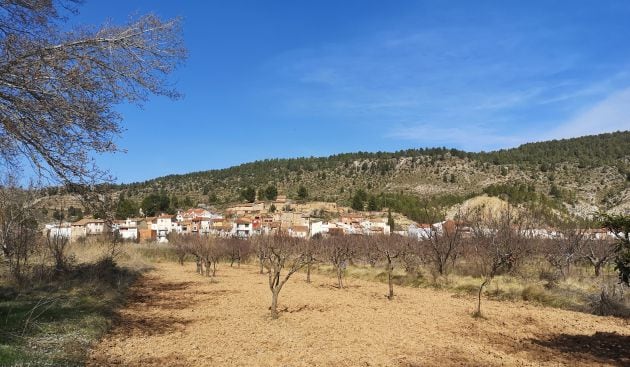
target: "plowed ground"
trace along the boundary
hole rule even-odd
[[[239,269],[221,265],[214,281],[196,274],[192,263],[182,266],[170,263],[160,263],[134,286],[129,303],[119,314],[112,330],[92,351],[88,365],[95,366],[431,366],[553,366],[630,365],[630,325],[623,320],[535,306],[523,303],[484,301],[485,320],[471,317],[475,302],[474,298],[457,296],[446,291],[397,287],[395,300],[389,301],[385,298],[386,284],[347,279],[348,288],[335,289],[335,279],[315,275],[311,284],[304,283],[304,274],[295,274],[280,294],[280,319],[271,321],[269,314],[270,293],[266,275],[260,275],[255,267],[243,266]]]

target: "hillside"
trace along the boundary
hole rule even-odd
[[[446,148],[412,149],[395,152],[360,152],[321,157],[261,160],[224,169],[165,176],[143,182],[119,185],[112,188],[138,204],[150,193],[161,193],[175,199],[178,205],[204,203],[219,207],[243,200],[242,193],[247,188],[261,190],[274,185],[278,192],[297,199],[299,186],[304,186],[310,200],[332,201],[350,206],[358,191],[365,206],[389,207],[419,221],[428,214],[426,208],[449,207],[481,194],[506,198],[515,203],[535,206],[544,218],[567,215],[587,216],[597,210],[624,211],[630,209],[630,131],[625,131],[577,138],[525,144],[512,149],[475,153]]]

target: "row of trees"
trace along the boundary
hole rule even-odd
[[[387,292],[385,296],[391,300],[394,296],[394,270],[399,267],[411,276],[417,277],[423,267],[436,276],[447,275],[460,265],[472,270],[480,279],[478,294],[477,313],[481,314],[481,302],[483,292],[496,276],[517,271],[521,265],[534,258],[543,260],[555,271],[558,278],[569,276],[572,266],[579,263],[592,265],[595,275],[599,276],[604,265],[619,258],[619,245],[613,241],[597,240],[590,237],[584,229],[573,223],[566,224],[559,235],[553,238],[542,240],[534,236],[529,218],[523,213],[508,207],[499,213],[492,214],[479,210],[468,213],[458,221],[449,222],[441,228],[435,228],[420,239],[395,235],[389,236],[333,236],[326,238],[318,237],[308,240],[282,236],[259,236],[250,240],[189,236],[176,236],[172,242],[183,260],[186,253],[195,257],[198,272],[213,276],[218,261],[224,259],[237,264],[255,254],[262,274],[268,273],[271,296],[271,314],[273,318],[278,317],[277,305],[280,292],[291,276],[300,270],[304,270],[306,283],[311,281],[311,267],[316,264],[330,264],[335,271],[337,288],[344,288],[344,276],[346,268],[351,264],[383,268],[387,279]],[[623,271],[625,264],[617,267]]]
[[[244,200],[248,202],[254,202],[257,198],[260,200],[276,200],[278,195],[278,191],[277,187],[273,185],[270,185],[265,188],[257,190],[250,186],[245,188],[240,191],[240,197]],[[297,200],[304,200],[308,198],[308,193],[307,188],[302,185],[298,187],[297,196]]]

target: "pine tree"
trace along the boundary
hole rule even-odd
[[[388,209],[388,216],[387,223],[389,226],[391,231],[393,231],[395,226],[395,224],[391,211],[391,209]]]

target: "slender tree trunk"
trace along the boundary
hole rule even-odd
[[[594,264],[594,272],[596,277],[598,277],[602,274],[601,273],[602,262],[598,262]]]
[[[263,259],[261,258],[259,258],[260,274],[263,274]]]
[[[270,309],[271,311],[271,315],[272,319],[277,319],[279,316],[277,308],[278,297],[280,289],[273,289],[272,292],[272,301]]]
[[[309,263],[307,265],[307,276],[306,281],[307,283],[311,283],[311,264],[309,260]]]
[[[213,267],[212,274],[213,277],[216,276],[216,260],[212,262]]]
[[[487,277],[482,283],[479,288],[478,295],[478,301],[476,314],[479,316],[481,316],[481,299],[483,290],[489,281],[489,280]]]
[[[337,269],[338,286],[341,290],[343,287],[343,272],[341,266],[338,266]]]
[[[393,286],[393,282],[392,277],[393,267],[391,261],[391,260],[388,256],[387,263],[387,270],[388,278],[389,292],[387,298],[392,301],[394,295]]]

